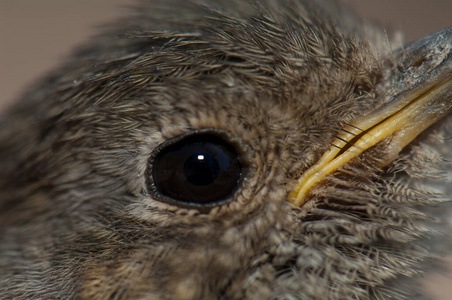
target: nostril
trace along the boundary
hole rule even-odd
[[[412,63],[412,66],[415,67],[420,67],[422,64],[426,59],[426,57],[421,57],[419,58]]]

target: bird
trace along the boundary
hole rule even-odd
[[[354,14],[333,1],[277,0],[219,0],[211,1],[151,0],[138,2],[132,15],[122,18],[78,49],[58,68],[29,88],[24,97],[0,117],[0,299],[399,299],[423,296],[415,280],[451,247],[447,236],[451,194],[452,84],[452,29],[446,29],[398,49],[398,40],[376,25],[362,24]]]

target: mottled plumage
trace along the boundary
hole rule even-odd
[[[445,224],[430,219],[445,211],[446,205],[435,207],[451,196],[450,151],[452,124],[450,116],[417,138],[388,166],[381,168],[376,164],[384,158],[387,139],[335,172],[314,189],[305,205],[296,207],[287,201],[287,195],[301,174],[316,163],[345,125],[382,104],[402,89],[393,78],[400,78],[397,54],[391,54],[394,41],[378,28],[356,25],[358,21],[349,13],[326,1],[311,2],[300,0],[220,1],[201,3],[162,0],[141,2],[133,17],[128,17],[78,50],[64,65],[31,88],[21,101],[0,118],[0,299],[331,299],[409,297],[417,293],[413,280],[425,259],[443,253],[445,242],[436,247],[436,225],[443,230]],[[148,159],[159,145],[172,138],[198,129],[220,134],[238,150],[244,166],[244,179],[233,200],[210,209],[183,208],[155,200],[148,186]]]

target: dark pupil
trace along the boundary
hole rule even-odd
[[[218,136],[207,134],[199,134],[186,137],[174,143],[169,142],[168,147],[163,144],[151,160],[151,190],[157,198],[186,205],[203,206],[213,206],[230,199],[236,190],[240,180],[242,169],[238,155],[233,147]]]
[[[184,167],[184,171],[187,181],[193,185],[204,186],[208,185],[213,183],[218,176],[220,172],[219,166],[215,157],[209,154],[205,153],[200,153],[193,155],[186,160]]]

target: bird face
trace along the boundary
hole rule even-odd
[[[388,55],[375,36],[385,37],[376,27],[370,36],[348,27],[346,21],[327,16],[331,6],[320,8],[302,1],[260,1],[252,5],[237,1],[212,4],[208,7],[177,2],[177,14],[169,1],[143,5],[135,17],[76,52],[73,58],[26,95],[4,118],[11,126],[1,131],[2,155],[0,218],[0,293],[12,298],[164,299],[325,299],[398,297],[411,291],[401,289],[403,278],[413,277],[429,254],[425,244],[430,208],[443,200],[436,192],[450,193],[438,171],[448,167],[440,157],[450,155],[446,138],[451,135],[451,30],[444,31]]]

